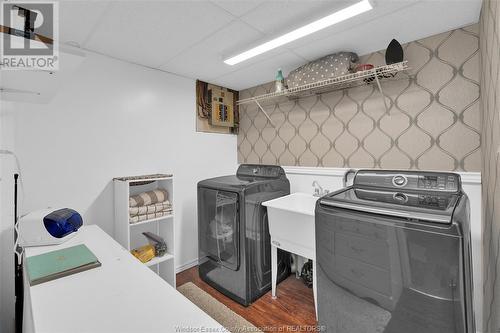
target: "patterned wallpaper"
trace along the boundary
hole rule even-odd
[[[500,333],[500,163],[500,121],[499,117],[500,105],[500,46],[500,2],[495,0],[484,0],[480,23],[480,50],[481,84],[482,90],[480,103],[483,116],[482,151],[483,171],[482,169],[483,199],[483,220],[484,286],[483,323],[484,333]]]
[[[403,45],[410,68],[408,75],[399,74],[399,80],[382,82],[384,92],[390,100],[389,115],[385,110],[382,99],[375,85],[366,86],[315,95],[305,98],[268,103],[263,105],[275,124],[274,129],[254,103],[241,106],[240,132],[238,136],[238,162],[243,163],[267,163],[272,164],[329,167],[359,167],[479,171],[481,167],[480,149],[481,145],[479,103],[479,56],[478,25],[473,25],[465,28],[447,32]],[[273,91],[273,82],[239,92],[241,99]],[[384,65],[384,50],[361,57],[361,62]]]

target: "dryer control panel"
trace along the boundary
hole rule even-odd
[[[259,177],[272,178],[282,178],[280,177],[286,178],[285,172],[280,166],[270,165],[245,164],[244,164],[239,166],[237,172],[237,176]]]
[[[461,189],[460,175],[453,173],[427,172],[421,171],[389,171],[367,170],[359,170],[354,179],[354,187],[361,187],[365,186],[374,187],[397,189],[405,190],[449,192],[459,192]]]

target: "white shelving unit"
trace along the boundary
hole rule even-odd
[[[161,257],[156,257],[145,264],[175,288],[175,264],[174,243],[175,239],[174,224],[174,213],[164,216],[134,223],[129,223],[129,196],[152,190],[159,188],[165,189],[168,193],[168,199],[173,206],[173,175],[153,175],[130,177],[114,178],[115,217],[114,226],[115,239],[126,249],[129,251],[135,248],[148,244],[148,241],[142,233],[148,231],[158,235],[164,239],[167,244],[167,253]]]

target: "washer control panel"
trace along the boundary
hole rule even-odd
[[[418,202],[419,206],[424,206],[445,209],[448,207],[449,203],[450,197],[445,195],[431,195],[428,194],[424,195],[419,195],[418,198]]]
[[[396,204],[434,209],[439,209],[443,210],[447,208],[452,200],[457,196],[447,193],[423,193],[405,192],[383,191],[374,191],[362,189],[355,189],[355,194],[359,199]]]
[[[458,183],[459,181],[455,175],[435,174],[437,175],[428,175],[419,177],[418,184],[418,188],[422,189],[426,189],[446,191],[458,191]]]
[[[359,170],[356,174],[354,181],[354,186],[364,186],[411,190],[419,190],[443,192],[457,192],[461,190],[460,177],[459,175],[452,173],[426,172],[420,171],[394,171],[372,170]]]

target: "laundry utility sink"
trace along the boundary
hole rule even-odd
[[[294,193],[289,195],[268,201],[262,204],[267,207],[268,213],[269,229],[272,245],[279,247],[290,252],[295,253],[310,259],[315,259],[315,207],[318,197],[305,193]]]
[[[316,262],[315,239],[315,208],[318,197],[305,193],[294,193],[289,195],[268,201],[262,204],[267,207],[270,237],[271,235],[272,296],[276,299],[277,261],[277,250],[278,248],[301,256],[313,260],[313,293],[316,306],[317,304]]]

